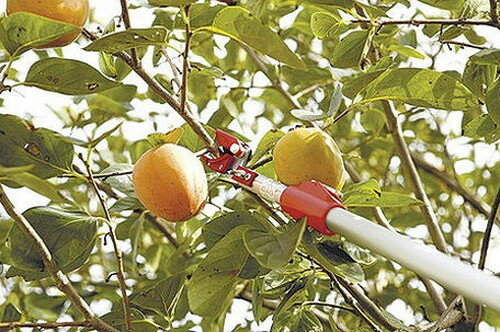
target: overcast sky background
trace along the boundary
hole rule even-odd
[[[71,131],[62,128],[60,120],[51,110],[74,104],[71,97],[43,91],[34,88],[18,87],[11,93],[6,93],[2,96],[5,100],[4,107],[0,109],[1,113],[18,115],[32,120],[36,126],[48,128],[78,138],[85,139],[87,135],[83,130]],[[494,165],[500,158],[500,152],[492,145],[478,143],[472,148],[476,151],[475,165],[468,162],[456,164],[457,173],[466,173],[479,166],[487,164]],[[478,51],[471,49],[463,49],[458,52],[448,50],[447,47],[437,59],[435,66],[438,71],[451,70],[462,71],[469,56]],[[48,199],[26,189],[6,190],[20,213],[30,207],[48,204]],[[89,0],[94,9],[94,19],[102,25],[106,25],[113,17],[120,14],[119,0]],[[226,326],[229,331],[246,316],[251,320],[250,304],[243,300],[235,300],[230,314],[227,319]],[[142,139],[155,130],[151,122],[137,123],[125,123],[122,127],[130,141]],[[498,227],[495,226],[491,247],[486,267],[496,272],[500,271],[500,239]],[[136,101],[132,102],[135,109],[130,115],[140,117],[149,112],[156,111],[164,116],[166,106],[147,101]],[[453,156],[468,157],[473,149],[465,145],[470,141],[464,138],[458,138],[449,142],[448,149]],[[260,120],[259,133],[254,133],[249,129],[233,123],[230,127],[243,133],[256,144],[261,136],[273,125],[265,120]],[[153,18],[150,9],[131,10],[131,19],[134,27],[148,27]],[[406,323],[414,323],[404,303],[399,300],[390,305],[388,310]],[[477,32],[490,40],[485,46],[500,47],[500,35],[497,30],[487,27],[478,27]],[[19,77],[23,78],[28,68],[37,58],[34,53],[27,52],[22,59],[14,64],[14,68],[20,71]],[[445,131],[457,134],[461,132],[459,114],[455,112],[449,116],[443,127]],[[244,123],[252,123],[262,108],[258,103],[245,103]],[[158,131],[166,132],[183,123],[178,115],[171,113],[167,121],[159,121]],[[409,18],[414,12],[415,6],[409,10],[402,6],[397,6],[390,11],[391,18]],[[73,44],[64,48],[64,56],[79,59],[82,55],[80,48],[83,45]],[[205,122],[217,108],[217,102],[212,101],[200,117]],[[419,50],[424,53],[435,53],[438,48],[438,43],[421,44]],[[100,314],[105,314],[110,308],[110,303],[103,301],[92,307]],[[134,75],[130,75],[126,81],[138,85],[140,90],[145,91],[147,87]],[[429,65],[431,59],[411,60],[411,67],[424,67]],[[268,331],[271,323],[269,319],[259,326],[253,325],[252,329],[256,331]],[[425,225],[413,230],[410,234],[417,237],[426,234]],[[479,218],[474,226],[483,231],[486,222],[484,218]],[[281,23],[282,27],[291,24],[294,14],[284,18]],[[429,6],[419,5],[426,13],[440,13]],[[92,65],[98,67],[96,56],[84,58]],[[102,133],[113,126],[119,121],[110,121],[107,126],[102,128]],[[259,85],[269,85],[267,79],[261,76]],[[480,331],[494,331],[494,329],[483,324]],[[121,243],[123,250],[127,252],[131,248],[125,243]],[[4,10],[6,0],[0,0],[0,10]],[[6,291],[0,287],[0,304],[4,301],[1,293]],[[226,39],[221,37],[217,39],[222,46]],[[223,85],[236,84],[228,79]],[[411,27],[420,31],[421,27]],[[138,0],[130,2],[138,4]],[[0,214],[5,214],[0,208]]]

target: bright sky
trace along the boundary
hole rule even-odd
[[[19,87],[12,94],[4,95],[5,103],[0,112],[13,114],[32,119],[36,126],[45,127],[79,138],[85,139],[86,135],[82,130],[71,132],[62,130],[59,119],[52,113],[50,109],[57,109],[72,104],[71,97],[41,91],[33,88]],[[441,71],[448,70],[455,70],[462,72],[468,57],[478,51],[470,49],[464,49],[457,52],[446,50],[437,58],[436,69]],[[19,212],[30,207],[48,204],[48,199],[26,189],[7,190]],[[119,0],[112,1],[90,0],[91,6],[95,8],[94,17],[100,24],[105,25],[115,16],[120,15]],[[479,166],[486,164],[493,164],[500,159],[500,152],[495,150],[494,146],[482,143],[478,143],[473,146],[477,156],[475,162]],[[226,322],[226,327],[228,331],[232,330],[237,323],[243,321],[243,317],[251,318],[251,314],[247,312],[250,306],[246,301],[236,299]],[[148,122],[125,124],[122,127],[127,134],[127,138],[132,141],[144,138],[148,134],[154,131],[152,124]],[[494,228],[493,241],[488,261],[487,267],[494,271],[500,271],[500,236],[498,228]],[[132,24],[136,27],[148,27],[153,18],[148,9],[132,10]],[[448,149],[453,155],[465,157],[469,156],[472,150],[464,148],[468,140],[456,139],[449,142]],[[403,301],[395,301],[388,309],[392,313],[409,323],[413,323]],[[165,114],[165,106],[148,101],[134,101],[133,105],[136,110],[142,110],[155,111],[161,114]],[[500,34],[487,27],[479,27],[477,31],[488,38],[490,43],[485,46],[500,47]],[[37,57],[32,53],[27,53],[21,61],[15,63],[14,67],[21,72],[19,77],[23,77],[26,71]],[[158,130],[165,132],[177,126],[182,123],[180,117],[172,113],[168,122],[160,120]],[[456,134],[460,133],[460,117],[452,114],[444,126],[445,130]],[[389,13],[394,18],[407,18],[413,12],[402,6],[398,6]],[[267,130],[272,126],[264,121],[259,132],[255,134],[246,129],[244,134],[255,142]],[[65,56],[77,58],[81,56],[80,45],[74,44],[64,48]],[[437,51],[437,44],[420,44],[420,50],[424,52],[433,53]],[[269,319],[259,326],[252,325],[252,330],[259,331],[268,331],[271,323]],[[204,122],[216,108],[216,103],[212,102],[207,110],[200,116]],[[411,67],[424,67],[429,65],[430,59],[424,60],[412,60]],[[101,302],[93,307],[102,314],[109,310],[109,303]],[[476,166],[465,163],[457,166],[457,172],[465,173]],[[128,81],[137,85],[144,91],[146,87],[138,81],[134,75],[130,75]],[[86,61],[98,68],[96,57],[87,57]],[[424,228],[417,228],[412,232],[411,236],[421,236]],[[485,219],[478,218],[477,225],[478,229],[484,229]],[[427,12],[437,12],[431,7],[423,5],[419,6]],[[282,26],[290,25],[292,16],[280,22]],[[245,114],[246,122],[251,123],[254,119],[253,114]],[[102,129],[102,133],[113,126],[118,122],[110,121],[107,127]],[[4,9],[6,0],[0,0],[0,12]],[[269,82],[263,77],[259,84],[266,86]],[[141,116],[141,112],[135,111],[129,114],[133,116]],[[124,251],[129,250],[129,246],[122,243]],[[484,325],[481,330],[488,331],[492,329]],[[242,129],[234,126],[235,131]],[[0,288],[0,304],[2,300]],[[251,105],[255,108],[261,105]],[[136,0],[131,3],[140,3]]]

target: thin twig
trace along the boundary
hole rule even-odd
[[[65,322],[45,323],[41,323],[19,322],[0,322],[0,328],[6,328],[10,330],[21,328],[27,328],[50,329],[57,329],[63,327],[92,327],[92,323],[87,321],[81,322]]]
[[[354,313],[355,311],[354,309],[339,305],[329,303],[325,302],[315,301],[305,301],[301,303],[297,303],[297,305],[308,306],[324,306],[336,309],[338,309],[351,312]]]
[[[494,222],[499,209],[500,201],[500,188],[499,188],[496,195],[492,208],[490,216],[489,215],[487,226],[482,240],[480,257],[478,267],[482,270],[485,268],[486,258],[492,231]]]
[[[441,41],[442,44],[453,45],[457,45],[457,46],[473,48],[481,50],[487,49],[487,47],[475,45],[473,44],[462,42],[450,40],[444,40],[446,41]]]
[[[471,192],[459,183],[452,175],[448,173],[444,170],[438,168],[425,160],[423,157],[412,152],[411,156],[418,168],[435,177],[445,184],[450,190],[455,192],[459,194],[467,202],[475,209],[480,213],[486,216],[489,216],[491,212],[491,208],[484,203]],[[495,219],[498,224],[500,224],[500,218]]]
[[[121,8],[122,12],[121,17],[123,22],[126,29],[130,29],[131,27],[130,15],[129,14],[127,2],[126,0],[120,0]],[[140,66],[140,62],[136,48],[132,48],[131,51],[131,57],[134,64],[134,66]]]
[[[454,25],[458,26],[465,25],[484,25],[489,26],[496,27],[496,25],[493,21],[489,20],[479,20],[457,19],[421,19],[399,20],[384,20],[372,22],[371,20],[367,19],[361,19],[357,20],[352,20],[347,23],[371,23],[375,24],[379,26],[394,25],[416,25],[414,26],[423,25]]]
[[[424,203],[420,208],[424,217],[426,224],[432,240],[437,249],[445,253],[448,253],[447,245],[438,223],[437,218],[434,212],[430,201],[426,193],[421,179],[411,155],[407,144],[404,139],[401,126],[399,122],[393,105],[388,101],[381,101],[386,115],[386,126],[394,141],[397,154],[400,159],[409,179],[416,197]]]
[[[96,330],[110,332],[118,332],[118,330],[109,325],[96,316],[90,307],[78,293],[66,275],[61,271],[44,241],[32,226],[27,219],[16,211],[12,203],[4,192],[2,185],[0,185],[0,202],[9,216],[13,219],[29,240],[31,241],[43,260],[45,268],[52,277],[58,289],[65,294],[68,298],[82,314],[92,325]]]
[[[94,178],[90,165],[82,158],[80,158],[85,164],[87,171],[88,179],[93,187],[104,212],[106,220],[108,221],[109,233],[108,233],[111,239],[116,260],[117,269],[117,273],[116,273],[122,297],[122,304],[125,317],[126,330],[130,332],[133,331],[132,324],[130,305],[127,293],[127,286],[125,281],[123,264],[123,260],[122,253],[118,246],[117,240],[112,224],[112,219],[104,198],[101,193],[97,184]]]
[[[262,302],[263,307],[274,311],[278,307],[279,303],[278,301],[267,299],[264,298]],[[310,311],[313,312],[321,322],[325,324],[329,324],[329,319],[327,314],[320,310],[314,309]],[[239,294],[238,297],[247,301],[251,302],[253,298],[253,294],[250,292],[246,290],[245,290]]]
[[[337,278],[334,274],[328,273],[330,277],[331,281],[344,299],[354,310],[357,315],[374,331],[382,331],[358,306],[354,301],[352,296],[348,293],[351,293],[350,288],[344,288],[343,284],[348,284],[340,278]],[[382,320],[378,320],[384,327],[390,330],[394,330],[395,326],[392,324],[384,317]],[[365,309],[367,308],[364,304],[363,307]]]
[[[190,26],[190,7],[189,5],[184,8],[185,18],[186,18],[185,27],[185,47],[183,55],[183,64],[182,81],[180,93],[180,108],[183,112],[187,112],[186,108],[186,104],[188,89],[189,64],[189,58],[190,42],[192,34]]]
[[[294,108],[298,109],[302,108],[300,104],[297,99],[293,96],[284,88],[279,80],[271,75],[265,64],[252,48],[242,43],[241,45],[252,59],[262,73],[270,80],[272,85],[285,97]]]

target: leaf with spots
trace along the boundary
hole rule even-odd
[[[32,166],[25,171],[41,178],[48,178],[56,176],[66,172],[70,169],[73,158],[74,148],[69,140],[48,129],[34,127],[31,123],[13,115],[6,115],[0,114],[0,165],[6,167],[17,167]]]
[[[195,271],[188,287],[188,294],[189,304],[192,312],[203,317],[218,317],[224,313],[231,303],[234,295],[234,287],[239,280],[238,276],[242,270],[249,255],[243,243],[243,234],[251,226],[244,225],[236,228],[231,231],[220,241],[213,246],[204,260],[203,260]]]
[[[32,65],[23,84],[27,86],[33,86],[48,91],[69,95],[84,95],[102,92],[120,86],[120,84],[114,81],[108,79],[97,70],[89,65],[81,61],[61,58],[46,58],[38,61]]]
[[[79,29],[79,27],[73,25],[50,19],[38,15],[22,12],[11,14],[0,22],[0,41],[11,56],[15,57],[35,47],[46,44],[64,35]]]
[[[130,29],[106,35],[94,41],[89,45],[84,48],[87,51],[97,51],[112,54],[130,49],[135,47],[156,45],[157,46],[167,46],[166,40],[168,32],[165,27],[151,27],[153,28],[141,29]]]

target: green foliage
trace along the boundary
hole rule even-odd
[[[26,211],[23,215],[32,225],[35,230],[44,240],[58,265],[65,272],[72,271],[80,267],[87,261],[95,243],[99,219],[87,215],[81,212],[67,211],[50,207],[36,207]],[[36,279],[48,275],[43,262],[33,243],[29,241],[23,232],[19,227],[14,226],[9,237],[10,241],[9,262],[16,270],[10,269],[7,276],[21,275],[28,279],[32,279],[35,273]]]
[[[68,33],[74,32],[78,27],[29,13],[18,12],[11,15],[1,21],[0,26],[0,41],[3,45],[8,53],[13,57],[18,56],[35,47],[46,44]]]
[[[16,205],[33,206],[22,213],[45,242],[64,273],[68,274],[76,290],[94,309],[108,303],[111,307],[100,318],[122,331],[126,325],[116,275],[116,259],[104,220],[105,212],[87,177],[85,161],[93,172],[122,252],[134,331],[188,331],[196,329],[218,332],[235,325],[234,331],[264,330],[283,331],[367,331],[368,327],[356,313],[303,302],[323,302],[350,307],[329,280],[333,276],[361,286],[397,330],[411,330],[386,310],[389,305],[403,308],[420,328],[440,317],[414,273],[338,236],[326,237],[307,227],[304,221],[289,222],[278,206],[266,206],[207,168],[210,197],[202,213],[183,223],[168,223],[152,215],[135,196],[132,178],[133,164],[148,150],[165,143],[178,144],[199,155],[205,152],[205,141],[175,113],[182,95],[187,97],[186,113],[199,121],[213,139],[216,129],[226,130],[248,143],[254,149],[247,165],[269,178],[276,178],[271,153],[283,134],[301,125],[322,128],[341,146],[349,175],[362,180],[356,184],[348,176],[341,196],[350,211],[375,221],[380,209],[398,233],[419,234],[428,244],[432,240],[424,233],[426,221],[392,137],[387,128],[384,104],[387,100],[395,107],[403,134],[448,245],[465,260],[479,256],[485,219],[453,186],[463,187],[482,205],[491,205],[500,182],[497,146],[500,138],[500,49],[490,47],[496,27],[461,24],[460,20],[490,20],[488,1],[416,0],[355,1],[351,0],[240,0],[231,5],[215,0],[152,0],[128,2],[133,28],[128,29],[104,9],[109,3],[93,2],[96,12],[87,28],[97,38],[92,41],[82,38],[64,49],[32,50],[78,28],[25,12],[0,17],[0,183]],[[7,278],[8,288],[0,287],[0,321],[82,321],[82,315],[55,289],[38,252],[22,231],[0,208],[0,276]],[[459,47],[440,47],[441,42],[451,40],[488,48],[475,53]],[[248,315],[239,318],[231,308],[235,297],[249,302]],[[457,20],[456,24],[411,25],[413,19]],[[498,315],[486,308],[481,323],[499,328]],[[142,67],[132,68],[115,54],[131,60],[135,48]],[[183,75],[185,43],[189,36],[190,45],[186,64],[189,72]],[[409,20],[404,24],[378,24],[396,19]],[[173,98],[169,101],[157,93],[158,86]],[[418,163],[421,158],[430,164],[432,171]],[[186,37],[186,22],[192,32]]]
[[[56,58],[46,58],[39,61],[32,65],[23,84],[29,86],[34,86],[44,90],[70,95],[83,95],[102,92],[117,87],[117,83],[106,78],[94,68],[83,62],[75,60]]]

